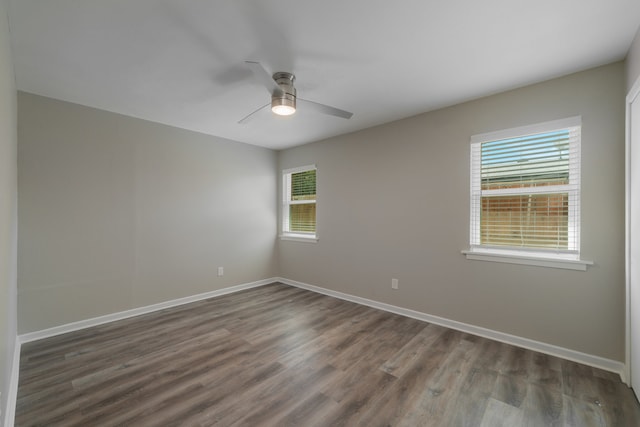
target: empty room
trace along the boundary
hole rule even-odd
[[[640,426],[640,105],[640,4],[637,0],[477,1],[265,1],[140,0],[136,1],[0,0],[0,424],[15,426]]]

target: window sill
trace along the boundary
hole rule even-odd
[[[315,243],[319,240],[318,239],[316,235],[293,234],[282,234],[279,236],[280,240],[287,241],[293,241],[311,243]]]
[[[461,252],[470,260],[474,260],[505,263],[527,265],[551,268],[565,269],[581,271],[587,271],[587,266],[594,265],[593,261],[565,259],[553,257],[515,254],[507,254],[496,252],[464,250]]]

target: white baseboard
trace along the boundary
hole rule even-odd
[[[14,346],[14,350],[9,381],[9,384],[7,400],[3,421],[3,427],[13,427],[15,419],[15,412],[17,400],[17,395],[19,379],[20,355],[20,347],[21,345],[19,337],[16,336]]]
[[[339,292],[304,283],[283,278],[276,278],[279,282],[348,301],[427,322],[512,345],[569,360],[615,373],[621,377],[622,381],[626,383],[625,368],[625,363],[541,342],[496,331],[424,313]]]
[[[149,313],[202,300],[232,293],[269,284],[278,281],[277,277],[244,284],[237,285],[213,291],[168,301],[124,311],[88,319],[54,327],[39,331],[23,334],[19,336],[20,343],[25,343],[83,329]]]

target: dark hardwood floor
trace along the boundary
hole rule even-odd
[[[270,285],[25,344],[22,348],[16,419],[16,426],[464,426],[640,426],[640,408],[631,391],[613,374],[583,365],[281,284]]]

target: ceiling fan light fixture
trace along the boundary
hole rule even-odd
[[[295,98],[279,97],[273,97],[271,105],[272,112],[277,115],[284,116],[288,116],[294,114],[296,111],[296,107]]]
[[[271,108],[273,113],[277,115],[286,116],[293,115],[296,111],[296,90],[294,86],[295,77],[292,73],[282,72],[278,72],[273,74],[272,78],[279,87],[280,91],[272,93],[272,97]]]
[[[295,113],[297,100],[296,96],[297,92],[294,86],[295,78],[294,74],[287,72],[276,72],[271,76],[267,71],[259,62],[253,61],[244,61],[252,70],[256,76],[271,94],[271,109],[274,114],[282,116],[289,116]],[[302,99],[299,99],[306,109],[333,116],[348,119],[353,115],[353,113],[313,101]],[[270,105],[266,104],[239,120],[238,124],[244,124],[258,112]]]

